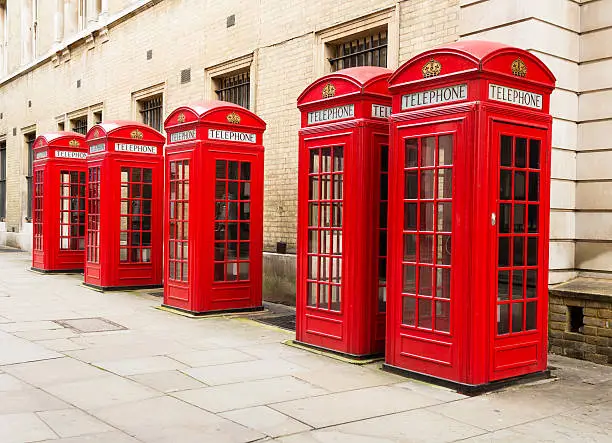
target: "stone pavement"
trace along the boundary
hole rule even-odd
[[[281,344],[293,334],[239,317],[191,319],[154,309],[161,300],[143,293],[114,292],[102,294],[80,286],[80,276],[40,275],[27,271],[29,254],[0,252],[0,443],[44,441],[65,442],[202,442],[209,443],[271,441],[286,443],[481,442],[612,442],[612,368],[558,357],[550,358],[558,379],[509,389],[470,399],[445,389],[413,381],[380,371],[379,364],[356,366]]]

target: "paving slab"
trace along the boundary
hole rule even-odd
[[[0,332],[0,366],[11,364],[33,361],[63,357],[59,353],[49,350],[39,345],[4,332]]]
[[[271,359],[267,360],[260,360],[195,368],[183,370],[185,373],[209,385],[216,385],[234,383],[251,380],[270,378],[294,374],[298,372],[304,371],[304,368],[297,365],[281,359]]]
[[[110,374],[93,366],[68,357],[54,359],[17,364],[4,367],[5,372],[10,374],[26,382],[34,385],[43,387],[51,385],[99,377],[105,377]]]
[[[47,339],[38,341],[37,344],[41,345],[48,349],[59,352],[77,350],[84,349],[84,346],[80,345],[69,339],[59,338],[61,339]]]
[[[25,331],[19,332],[15,332],[14,335],[21,338],[32,341],[59,339],[71,338],[78,336],[75,332],[69,329],[64,328],[60,329],[54,329],[32,330]]]
[[[0,393],[0,414],[12,414],[28,412],[35,412],[51,410],[67,409],[70,405],[51,395],[37,388],[30,389],[24,389],[16,391],[9,391]]]
[[[121,430],[143,441],[150,442],[188,443],[193,442],[236,443],[249,442],[265,437],[263,434],[254,431],[174,398],[166,397],[160,397],[94,410],[93,414]]]
[[[335,362],[333,366],[327,366],[314,370],[295,373],[296,377],[333,392],[337,392],[398,383],[406,380],[396,375],[380,371],[340,362]]]
[[[108,432],[97,434],[92,434],[81,436],[72,437],[41,441],[40,443],[141,443],[140,441],[120,431],[114,431],[112,432]]]
[[[0,392],[15,391],[26,389],[31,389],[31,386],[12,376],[8,374],[4,373],[0,373]]]
[[[178,371],[164,371],[133,375],[129,377],[131,379],[141,384],[145,385],[162,392],[168,393],[193,389],[197,389],[205,387],[206,385],[199,381],[185,374]]]
[[[5,443],[18,443],[31,442],[49,439],[56,439],[57,435],[39,418],[33,413],[21,413],[17,414],[10,414],[0,415],[0,442]]]
[[[566,397],[561,401],[557,398],[551,398],[538,394],[537,387],[526,387],[483,395],[434,406],[430,410],[465,423],[490,431],[494,431],[563,413],[577,408],[581,405]]]
[[[11,332],[36,331],[44,330],[65,329],[60,325],[52,321],[48,321],[27,321],[13,322],[4,324],[0,324],[0,331]]]
[[[607,430],[612,436],[612,400],[610,401],[594,405],[589,405],[563,413],[560,417],[571,418],[586,423],[592,426],[600,427]],[[608,391],[609,398],[612,398],[612,392]]]
[[[432,405],[439,404],[439,400],[399,388],[384,386],[374,387],[313,397],[269,405],[273,408],[313,427],[317,428],[334,425],[400,412]]]
[[[323,431],[312,431],[284,437],[273,440],[282,443],[397,443],[399,442],[379,437],[370,437],[347,434],[334,430],[325,430]]]
[[[179,392],[172,394],[176,397],[212,412],[219,412],[261,405],[314,396],[328,394],[326,390],[290,376],[252,381],[248,381]]]
[[[158,396],[162,395],[157,391],[121,377],[113,375],[108,376],[60,384],[51,385],[45,388],[50,393],[82,409],[86,410],[124,403]]]
[[[312,428],[273,409],[263,406],[249,408],[231,411],[220,414],[223,417],[269,436],[276,437],[307,431],[312,429]]]
[[[113,431],[113,428],[90,415],[78,409],[71,408],[62,410],[40,412],[37,414],[55,433],[61,437],[71,437],[108,432]]]
[[[185,353],[171,354],[169,356],[174,359],[192,367],[198,367],[219,365],[256,360],[256,357],[253,356],[235,349],[213,349],[211,350],[197,351]]]
[[[483,434],[485,430],[445,417],[427,410],[419,409],[401,413],[388,415],[381,417],[363,420],[330,428],[330,431],[337,431],[344,434],[362,437],[377,437],[387,439],[391,441],[404,441],[412,443],[427,443],[434,442],[438,443],[451,442]]]
[[[152,356],[150,357],[144,357],[140,358],[109,361],[93,362],[94,365],[114,373],[125,376],[155,372],[184,369],[189,368],[186,365],[165,356]]]

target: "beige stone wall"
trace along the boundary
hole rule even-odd
[[[549,281],[554,284],[576,276],[575,254],[576,250],[576,159],[578,146],[579,98],[580,27],[581,5],[573,0],[540,0],[536,1],[514,0],[461,0],[460,33],[462,39],[482,39],[498,41],[531,51],[549,66],[557,78],[557,87],[551,98],[551,113],[554,117],[552,163],[550,243],[550,271]]]
[[[612,278],[612,167],[612,137],[612,108],[610,104],[612,100],[612,47],[610,43],[612,36],[612,1],[608,0],[582,1],[579,79],[579,87],[580,93],[578,115],[579,120],[577,152],[576,227],[576,266],[582,274]]]
[[[57,119],[65,119],[67,114],[101,103],[104,119],[137,118],[133,95],[156,85],[164,92],[164,115],[181,104],[211,96],[210,71],[237,58],[252,57],[251,74],[255,99],[252,107],[268,124],[266,135],[265,198],[265,242],[267,250],[274,250],[277,241],[287,242],[290,250],[294,247],[296,234],[297,164],[297,134],[299,122],[296,99],[306,86],[329,68],[324,49],[325,42],[374,26],[387,24],[389,35],[389,67],[393,68],[413,54],[432,45],[457,40],[458,0],[354,0],[348,4],[332,0],[245,0],[233,2],[192,0],[134,1],[109,0],[108,41],[104,42],[95,26],[91,29],[95,38],[93,45],[86,45],[83,40],[71,46],[69,55],[60,55],[58,64],[46,59],[34,70],[0,85],[0,109],[11,104],[11,110],[0,122],[0,136],[6,133],[9,168],[8,186],[9,190],[8,228],[21,229],[26,204],[25,177],[26,162],[22,128],[35,125],[38,133],[57,129]],[[125,21],[111,22],[121,15],[122,7],[131,7],[152,4]],[[191,68],[191,83],[180,85],[180,70]],[[227,29],[226,17],[234,13],[236,25]],[[148,49],[154,51],[152,60],[145,60]],[[432,30],[425,39],[420,38],[425,29]],[[32,108],[26,105],[31,98]],[[79,79],[82,87],[75,87]],[[18,135],[11,135],[14,127]]]

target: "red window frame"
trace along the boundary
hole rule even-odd
[[[151,263],[152,227],[153,179],[153,168],[131,167],[122,166],[120,171],[121,177],[120,184],[121,188],[120,213],[120,238],[119,251],[121,263]]]
[[[405,158],[404,171],[404,211],[402,273],[402,326],[448,335],[451,331],[451,277],[452,270],[450,246],[452,242],[453,162],[455,156],[456,134],[452,133],[435,134],[411,137],[404,139]]]
[[[59,204],[60,216],[60,227],[59,231],[60,237],[60,250],[84,250],[85,240],[85,172],[77,171],[62,170],[60,173],[60,200]]]
[[[92,263],[100,263],[99,251],[100,247],[100,179],[101,179],[99,166],[88,168],[87,199],[87,247],[86,252],[87,258],[87,262]]]
[[[496,297],[497,315],[496,337],[505,337],[534,332],[538,329],[538,289],[539,247],[541,232],[540,221],[542,217],[540,207],[542,187],[541,179],[542,149],[545,141],[535,136],[531,136],[523,131],[520,135],[509,131],[501,130],[497,142],[499,151],[498,166],[498,190],[497,251],[496,271],[497,279]]]
[[[309,168],[308,179],[309,183],[308,208],[308,242],[307,307],[330,311],[342,311],[342,293],[343,203],[344,159],[345,145],[337,145],[309,147]]]
[[[37,251],[43,251],[43,209],[44,187],[44,169],[35,170],[34,177],[34,187],[33,210],[33,238],[34,240],[33,249]]]
[[[214,283],[246,281],[250,281],[251,253],[251,222],[252,162],[226,159],[215,159],[215,187],[214,260]]]
[[[175,281],[188,282],[188,273],[189,253],[188,249],[189,227],[189,203],[190,163],[189,159],[180,159],[182,160],[170,161],[169,166],[170,171],[169,180],[170,193],[169,200],[169,231],[168,242],[169,258],[168,262],[169,270],[169,279]]]
[[[387,244],[388,232],[389,172],[389,148],[388,144],[379,144],[380,171],[379,174],[379,190],[380,198],[378,228],[378,312],[382,313],[386,312],[387,291],[387,264],[388,248]]]

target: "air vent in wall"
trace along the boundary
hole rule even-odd
[[[190,69],[185,69],[181,71],[181,84],[189,83],[191,80],[191,69],[189,68]]]
[[[76,83],[77,88],[80,88],[81,86],[81,80],[79,80],[81,79],[77,80],[77,85]]]
[[[235,14],[233,14],[227,17],[226,26],[227,28],[231,27],[235,25]]]
[[[152,50],[147,50],[146,55],[147,60],[151,60],[152,58]]]

